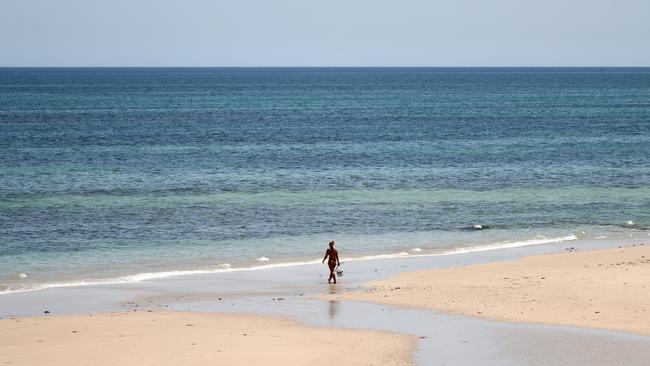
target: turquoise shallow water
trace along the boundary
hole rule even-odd
[[[0,69],[0,288],[8,289],[35,288],[44,284],[119,277],[146,272],[226,269],[317,259],[329,239],[337,239],[342,252],[350,257],[404,252],[416,254],[490,245],[513,245],[576,237],[646,235],[650,222],[650,69],[144,69]],[[486,230],[470,230],[474,224],[484,225]]]

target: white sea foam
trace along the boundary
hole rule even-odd
[[[165,278],[194,275],[213,274],[229,272],[246,271],[252,271],[266,269],[316,264],[321,260],[309,260],[311,261],[290,262],[262,265],[247,267],[234,268],[227,264],[218,266],[219,268],[196,270],[184,270],[140,273],[131,275],[102,279],[87,279],[74,281],[56,282],[28,285],[18,288],[10,288],[0,291],[0,295],[12,293],[25,292],[54,288],[105,285],[145,282],[147,281]]]
[[[422,249],[418,247],[419,248],[413,248],[409,251],[416,252],[422,252]]]
[[[102,279],[88,279],[73,281],[45,283],[30,285],[18,288],[10,288],[0,291],[0,295],[13,293],[24,292],[54,288],[107,285],[144,282],[164,278],[195,275],[212,274],[241,271],[251,271],[287,267],[310,265],[322,263],[320,259],[306,261],[286,262],[245,267],[233,267],[227,263],[216,266],[216,268],[195,270],[184,270],[141,273],[118,277]],[[440,252],[419,254],[410,254],[404,251],[396,253],[344,258],[340,259],[345,262],[356,261],[363,261],[398,258],[407,256],[412,257],[442,256],[511,248],[570,241],[579,239],[574,235],[560,237],[496,243],[484,245],[455,248]],[[261,256],[258,260],[265,261],[269,259]]]
[[[575,235],[568,235],[568,236],[544,239],[533,239],[520,241],[502,242],[484,245],[451,249],[440,254],[446,255],[468,253],[486,251],[491,250],[513,248],[536,245],[555,243],[559,242],[576,240],[579,238]]]
[[[269,261],[270,259],[266,257],[263,256],[256,259],[258,261]]]
[[[19,276],[21,278],[26,278],[29,276],[25,273],[20,273]]]

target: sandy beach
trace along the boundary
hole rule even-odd
[[[215,314],[192,312],[151,312],[141,311],[69,316],[51,316],[5,319],[0,320],[0,363],[10,365],[180,365],[184,364],[201,365],[330,365],[334,359],[346,365],[411,365],[411,353],[415,345],[413,337],[382,332],[318,328],[304,326],[292,321],[268,317]]]
[[[491,318],[514,322],[568,325],[615,330],[646,335],[650,334],[650,283],[650,246],[637,245],[628,247],[581,252],[567,251],[562,253],[528,256],[517,260],[402,273],[389,279],[371,282],[368,290],[347,293],[333,296],[338,299],[359,300],[402,306],[433,309],[450,313]]]

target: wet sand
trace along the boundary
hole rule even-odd
[[[634,246],[582,252],[568,251],[561,253],[529,256],[517,260],[401,273],[389,279],[371,282],[369,290],[347,292],[343,294],[334,295],[336,299],[350,299],[402,306],[425,308],[456,314],[485,317],[513,322],[567,325],[605,329],[650,335],[650,246]]]
[[[333,358],[344,365],[411,365],[411,354],[415,344],[414,337],[383,332],[310,327],[277,317],[231,315],[191,312],[155,312],[140,311],[69,316],[48,316],[6,319],[0,320],[0,364],[23,365],[188,365],[331,365]]]

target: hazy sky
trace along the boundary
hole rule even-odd
[[[650,0],[404,0],[400,1],[374,0],[177,0],[0,0],[0,66],[326,66],[496,66],[615,65],[650,66]]]

